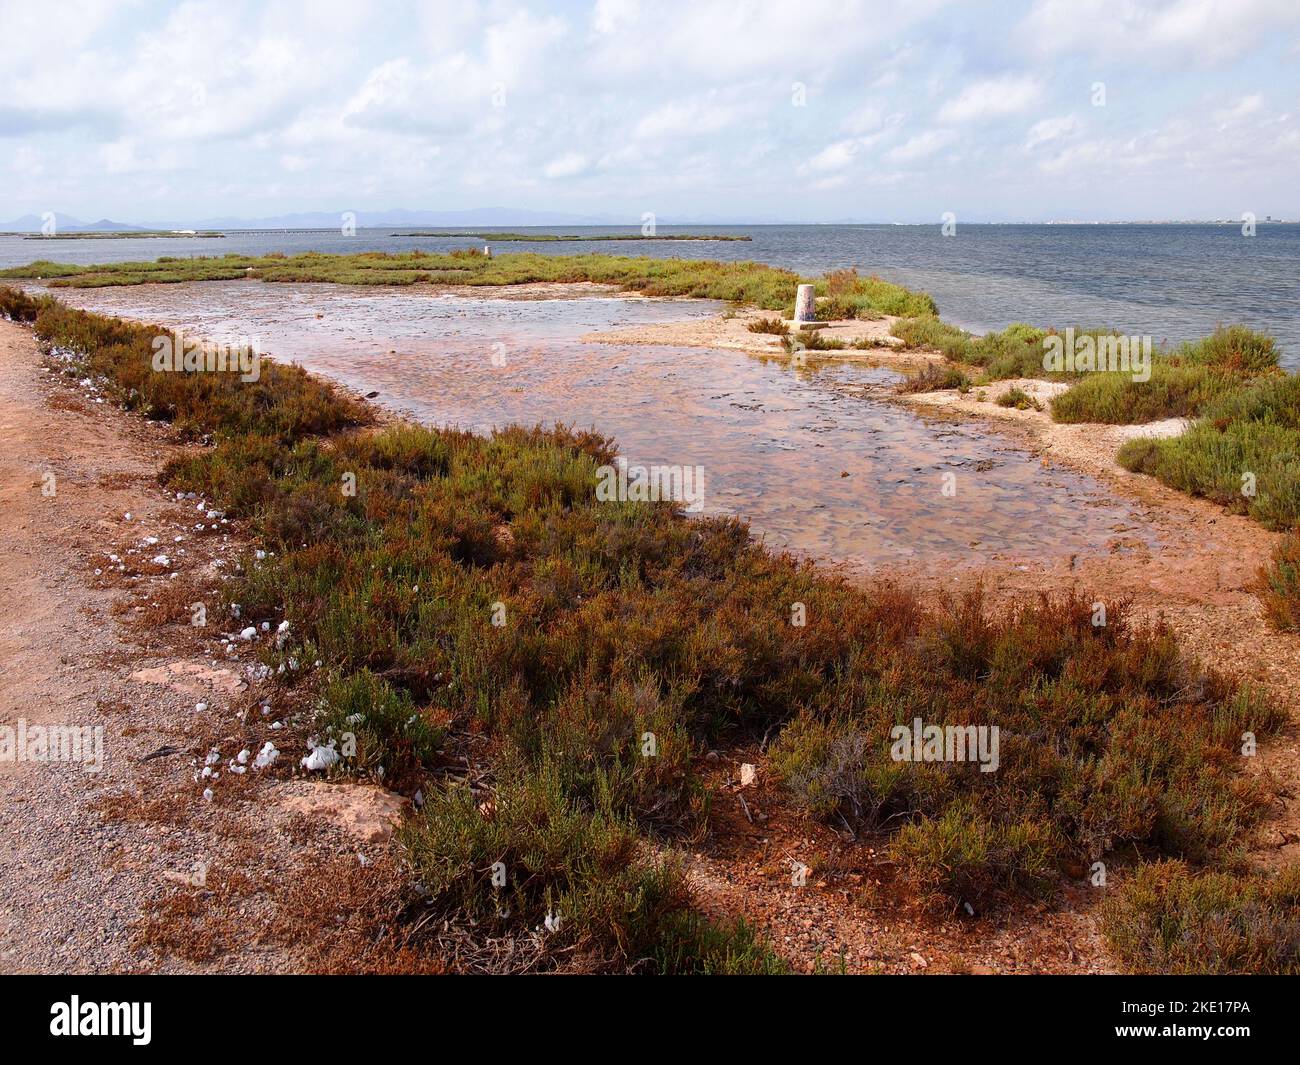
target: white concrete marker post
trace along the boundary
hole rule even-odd
[[[811,284],[799,284],[797,291],[794,318],[795,323],[809,323],[815,321],[815,287]]]

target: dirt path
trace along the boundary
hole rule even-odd
[[[176,449],[165,430],[120,412],[44,370],[30,330],[0,320],[0,529],[6,549],[0,559],[0,724],[16,734],[24,721],[30,742],[38,725],[88,728],[84,752],[94,752],[94,730],[102,730],[102,764],[94,773],[81,761],[8,758],[0,769],[0,972],[124,972],[158,970],[283,971],[295,968],[296,945],[268,933],[280,904],[276,889],[317,863],[383,842],[373,815],[378,792],[226,773],[226,784],[195,780],[213,747],[220,751],[219,771],[272,723],[239,719],[260,701],[244,672],[250,658],[224,653],[215,628],[129,624],[136,613],[152,619],[220,578],[220,564],[239,543],[234,528],[205,521],[207,537],[197,535],[189,500],[183,510],[157,486],[157,470]],[[242,918],[223,942],[200,942],[217,927],[209,917],[234,905]],[[350,818],[359,837],[337,827]],[[217,792],[211,802],[202,797],[205,784]]]

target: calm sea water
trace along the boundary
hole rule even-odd
[[[752,236],[748,242],[492,242],[497,251],[533,251],[554,254],[608,253],[760,261],[812,274],[851,266],[933,294],[945,318],[976,331],[999,328],[1018,320],[1043,325],[1105,326],[1171,343],[1203,335],[1220,323],[1243,323],[1276,336],[1289,366],[1300,366],[1300,224],[1259,224],[1255,237],[1245,237],[1237,225],[958,225],[956,235],[943,237],[938,226],[850,225],[709,227],[660,226],[660,233],[721,233]],[[0,236],[0,266],[20,265],[39,258],[81,263],[232,253],[443,250],[482,244],[473,238],[398,236],[400,228],[362,229],[349,238],[336,231],[231,231],[222,239],[165,239],[63,240],[44,244],[16,236]],[[604,227],[557,227],[534,232],[593,235],[636,230]]]

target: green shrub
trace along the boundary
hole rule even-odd
[[[933,299],[926,294],[914,292],[875,276],[861,278],[853,268],[829,272],[817,285],[818,304],[816,317],[823,321],[849,319],[876,320],[886,316],[937,315],[938,311]]]
[[[581,968],[592,971],[731,972],[779,972],[783,966],[746,926],[714,926],[693,910],[682,870],[675,862],[646,855],[632,826],[602,803],[592,808],[570,799],[553,764],[532,766],[516,754],[505,753],[498,763],[495,794],[485,801],[461,784],[435,794],[401,832],[416,879],[433,913],[453,922],[471,921],[484,934],[522,939],[545,929],[548,953],[557,959],[573,950]]]
[[[260,434],[289,444],[308,436],[327,434],[371,421],[368,409],[299,367],[262,360],[257,381],[243,381],[238,373],[194,371],[160,372],[154,369],[154,339],[168,331],[71,309],[52,300],[41,301],[35,323],[36,335],[49,347],[80,353],[73,364],[64,366],[66,372],[105,379],[122,405],[156,420],[171,422],[186,436]]]
[[[773,317],[774,318],[761,318],[747,324],[747,328],[749,332],[770,334],[784,337],[789,335],[790,329],[788,323],[781,319]]]
[[[1273,553],[1270,565],[1261,570],[1259,582],[1259,594],[1267,615],[1277,628],[1287,631],[1300,631],[1300,535],[1292,533],[1279,543]]]
[[[335,680],[327,686],[320,700],[316,724],[323,732],[322,741],[335,738],[344,757],[343,766],[348,770],[379,779],[394,788],[417,785],[422,773],[432,767],[443,738],[443,730],[431,723],[417,707],[410,695],[364,670]],[[356,752],[347,754],[353,743]]]
[[[1025,410],[1031,409],[1040,410],[1042,405],[1022,389],[1018,387],[1013,387],[1000,394],[996,401],[999,406]]]
[[[5,319],[17,322],[31,322],[35,320],[41,306],[40,301],[27,295],[20,290],[11,286],[0,286],[0,319]]]
[[[1052,402],[1053,417],[1059,422],[1095,422],[1111,424],[1137,424],[1173,417],[1195,417],[1215,405],[1232,404],[1232,397],[1241,391],[1243,383],[1256,375],[1275,370],[1278,356],[1273,339],[1240,326],[1217,329],[1212,335],[1196,342],[1184,344],[1174,352],[1153,351],[1149,380],[1135,381],[1131,372],[1091,372]]]
[[[751,925],[742,919],[734,922],[713,921],[694,911],[681,910],[666,919],[659,931],[653,955],[642,970],[664,975],[789,975],[789,966],[777,956]]]
[[[805,714],[787,725],[770,751],[770,770],[785,786],[795,806],[817,819],[878,828],[889,818],[931,803],[944,787],[942,777],[924,765],[915,766],[894,761],[889,756],[887,733],[847,720],[824,721]]]
[[[842,339],[825,337],[818,329],[801,328],[798,333],[792,336],[787,335],[782,338],[784,348],[789,354],[802,350],[816,351],[845,349],[847,345]]]
[[[952,361],[963,362],[968,361],[965,357],[970,349],[972,337],[963,330],[943,322],[933,314],[901,319],[892,325],[892,334],[901,340],[907,349],[935,349]]]
[[[970,387],[970,378],[958,368],[934,363],[927,363],[926,367],[919,373],[909,376],[896,387],[900,393],[924,393],[943,390],[955,389],[965,391]]]
[[[995,822],[979,811],[969,800],[958,800],[936,817],[930,817],[905,825],[893,840],[892,853],[905,863],[906,872],[922,892],[938,895],[955,903],[969,900],[992,901],[1014,894],[1042,894],[1050,891],[1059,875],[1061,843],[1050,827],[1034,819]]]
[[[1239,376],[1250,376],[1268,371],[1278,367],[1279,355],[1274,338],[1240,325],[1226,327],[1220,326],[1209,336],[1195,342],[1186,343],[1180,347],[1175,357],[1184,363],[1208,365]]]
[[[1300,974],[1300,869],[1294,866],[1270,879],[1264,876],[1192,871],[1184,862],[1170,861],[1141,866],[1103,906],[1103,928],[1119,958],[1133,972],[1168,974]]]
[[[1300,520],[1300,419],[1296,412],[1300,397],[1300,378],[1293,375],[1261,377],[1209,404],[1200,420],[1180,437],[1157,440],[1134,440],[1123,445],[1117,459],[1129,470],[1152,475],[1174,488],[1212,500],[1237,513],[1246,513],[1270,528],[1289,529]]]

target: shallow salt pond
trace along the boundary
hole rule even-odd
[[[926,420],[896,405],[846,392],[895,380],[892,371],[829,362],[804,369],[730,350],[584,343],[576,339],[588,332],[716,314],[720,305],[703,301],[663,301],[599,297],[529,300],[442,295],[417,289],[361,290],[328,285],[209,282],[92,290],[58,289],[55,295],[77,306],[189,330],[222,343],[251,338],[259,350],[297,363],[363,392],[379,391],[378,402],[427,422],[484,431],[510,423],[565,422],[613,435],[631,464],[704,467],[704,513],[742,515],[771,545],[862,567],[943,560],[969,565],[999,559],[1049,559],[1106,552],[1114,539],[1150,539],[1133,510],[1093,479],[1053,465],[977,424]]]

